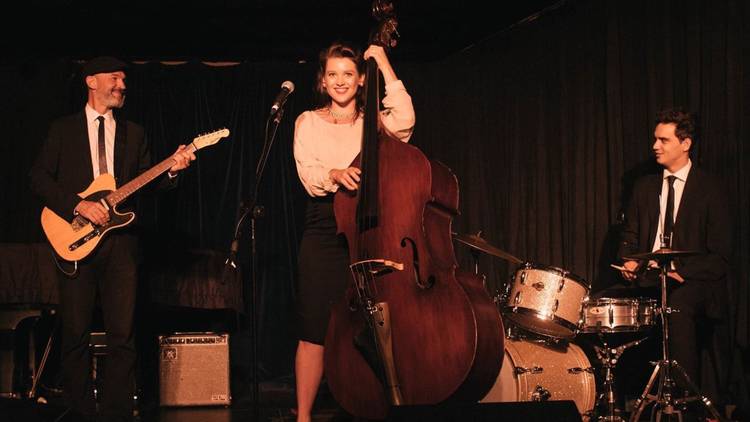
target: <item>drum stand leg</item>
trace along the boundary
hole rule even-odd
[[[38,383],[44,370],[50,353],[53,337],[53,333],[50,333],[45,348],[41,361],[37,369],[32,376],[32,385],[30,389],[27,394],[28,399],[35,399],[37,395],[37,391]]]
[[[663,415],[668,418],[672,415],[676,416],[677,420],[683,422],[681,407],[690,402],[699,401],[715,420],[726,422],[725,418],[721,416],[709,398],[700,393],[697,386],[692,382],[679,364],[673,360],[661,360],[654,363],[655,368],[641,396],[636,400],[634,413],[631,415],[630,422],[638,422],[641,414],[648,404],[654,403],[654,410],[656,414],[656,421],[660,421]],[[675,398],[673,392],[677,386],[677,381],[671,376],[670,371],[675,371],[681,375],[687,385],[687,391],[689,395],[683,398]],[[659,379],[656,394],[650,394],[658,375]]]
[[[683,422],[682,409],[683,405],[693,401],[699,401],[715,420],[726,422],[726,419],[722,417],[708,398],[700,393],[697,387],[687,375],[680,365],[674,360],[670,360],[668,347],[669,339],[668,320],[667,315],[676,311],[667,306],[666,282],[668,269],[671,265],[671,257],[666,257],[660,260],[661,303],[660,312],[662,324],[662,345],[663,359],[655,363],[654,370],[641,396],[636,400],[635,409],[631,415],[630,422],[638,422],[641,414],[648,404],[654,403],[654,408],[652,414],[656,414],[656,421],[660,422],[663,416],[667,421],[675,415],[679,422]],[[684,383],[689,396],[676,400],[674,392],[677,386],[677,381],[672,375],[672,370],[679,374]],[[650,394],[658,376],[659,380],[655,394]]]
[[[597,420],[601,422],[624,422],[624,419],[619,415],[623,412],[617,408],[616,397],[614,389],[615,380],[613,370],[623,352],[628,348],[640,344],[645,338],[630,342],[615,348],[610,348],[600,331],[599,336],[603,346],[594,346],[598,357],[602,364],[602,368],[604,373],[604,391],[600,396],[597,405],[597,409],[602,401],[606,400],[606,414],[599,416]]]

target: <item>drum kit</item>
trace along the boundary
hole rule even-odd
[[[657,421],[674,416],[681,421],[680,406],[691,400],[699,401],[716,420],[723,420],[711,403],[682,372],[682,379],[687,381],[686,389],[693,393],[692,397],[678,400],[673,392],[677,385],[671,372],[682,371],[676,362],[669,359],[667,318],[659,318],[674,311],[666,306],[666,269],[674,257],[692,255],[696,252],[661,249],[654,252],[628,257],[637,260],[654,260],[662,267],[662,302],[648,298],[589,298],[591,286],[582,278],[564,269],[524,261],[491,245],[478,234],[464,235],[453,233],[454,240],[470,247],[477,261],[477,250],[518,265],[502,293],[496,294],[494,298],[506,329],[505,350],[502,367],[495,384],[481,402],[573,400],[585,421],[625,421],[622,411],[618,408],[615,388],[614,369],[624,351],[641,343],[660,319],[662,331],[662,360],[658,361],[642,395],[636,401],[629,421],[637,422],[646,405],[653,403]],[[600,364],[600,381],[597,387],[596,371],[581,347],[572,342],[579,334],[592,344]],[[621,333],[631,333],[641,338],[616,346],[610,344]],[[656,394],[650,394],[655,386]]]

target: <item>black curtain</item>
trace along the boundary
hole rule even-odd
[[[491,244],[524,260],[569,270],[592,284],[592,294],[620,282],[609,266],[613,261],[622,216],[635,177],[656,169],[650,151],[656,110],[679,104],[699,112],[702,136],[697,145],[697,163],[723,178],[728,190],[735,231],[731,278],[726,288],[731,301],[721,357],[715,381],[728,401],[748,405],[749,310],[748,271],[750,235],[748,156],[747,150],[750,92],[743,76],[750,67],[750,8],[744,1],[619,1],[565,0],[463,51],[436,62],[413,62],[393,51],[394,66],[415,100],[417,127],[412,141],[430,157],[444,162],[457,174],[461,189],[461,215],[453,222],[456,233],[481,233]],[[231,67],[194,62],[184,64],[134,63],[128,75],[127,117],[145,125],[155,158],[162,158],[201,133],[227,126],[232,136],[198,153],[198,162],[184,175],[177,190],[140,202],[146,262],[157,262],[169,248],[199,248],[225,253],[232,237],[239,204],[251,193],[269,105],[283,80],[293,80],[298,87],[289,101],[261,185],[259,200],[267,214],[257,223],[259,312],[261,359],[270,376],[291,372],[294,343],[293,309],[296,257],[304,195],[296,174],[291,149],[294,118],[311,105],[315,63],[245,62]],[[79,63],[63,58],[6,63],[0,67],[2,150],[2,200],[0,232],[1,242],[44,242],[37,222],[41,204],[28,191],[27,173],[52,117],[81,109],[83,93]],[[482,254],[479,263],[491,295],[503,289],[515,267],[500,259]],[[246,235],[240,255],[245,282],[243,322],[249,314],[249,243]],[[455,246],[462,266],[474,265],[467,247]]]
[[[703,357],[712,363],[713,375],[705,383],[714,396],[731,396],[747,405],[748,327],[748,233],[747,107],[750,91],[742,76],[750,65],[748,25],[750,10],[744,2],[667,1],[635,2],[564,1],[446,60],[407,74],[407,84],[416,99],[418,125],[414,140],[430,157],[439,159],[455,170],[461,184],[461,216],[456,221],[457,232],[479,232],[492,244],[524,260],[569,270],[590,282],[594,294],[622,282],[609,264],[614,262],[622,215],[636,177],[656,170],[651,153],[655,112],[663,108],[681,105],[698,112],[703,134],[698,144],[695,162],[722,177],[729,193],[734,226],[732,273],[726,288],[730,299],[729,320],[719,327],[713,347]],[[484,255],[479,264],[487,274],[489,288],[501,293],[514,269],[506,261]],[[464,267],[472,265],[472,258],[459,249]]]

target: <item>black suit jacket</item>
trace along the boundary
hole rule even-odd
[[[675,269],[688,283],[697,283],[711,282],[709,306],[719,306],[724,301],[719,294],[724,289],[715,283],[726,279],[731,253],[731,226],[728,206],[723,187],[718,179],[693,164],[687,178],[673,230],[672,249],[699,251],[700,255],[677,258],[674,263]],[[620,259],[636,253],[651,252],[659,225],[659,197],[662,188],[663,174],[643,176],[635,184],[632,198],[627,210],[619,252]]]
[[[81,199],[77,194],[87,189],[93,180],[92,164],[85,110],[75,114],[57,119],[52,123],[46,140],[30,172],[32,190],[42,198],[46,206],[63,218],[72,218],[74,208]],[[150,168],[151,160],[148,147],[146,143],[143,127],[121,118],[117,120],[115,139],[114,164],[116,186],[121,186]],[[165,185],[166,176],[159,185]]]

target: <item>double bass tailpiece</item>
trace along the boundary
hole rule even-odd
[[[404,267],[402,263],[381,259],[371,259],[356,262],[350,266],[358,295],[358,307],[363,310],[364,317],[367,323],[365,329],[354,339],[358,349],[375,373],[380,374],[381,380],[385,385],[390,405],[397,406],[404,404],[394,360],[390,310],[387,302],[375,302],[374,293],[371,288],[370,278],[382,276],[395,270],[402,271]]]

